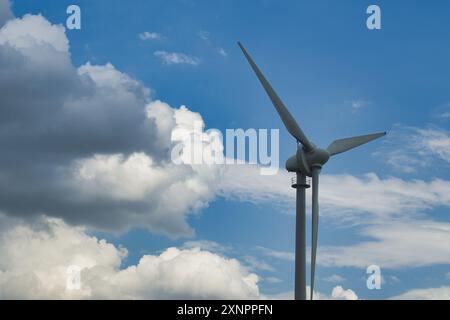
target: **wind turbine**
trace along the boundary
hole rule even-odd
[[[313,296],[318,233],[319,205],[318,200],[319,180],[319,176],[322,166],[328,161],[330,157],[339,154],[386,135],[386,132],[382,132],[371,134],[335,140],[325,149],[318,148],[307,138],[295,120],[264,76],[252,59],[242,44],[239,41],[238,44],[272,102],[287,130],[296,139],[297,145],[297,149],[296,154],[289,158],[286,162],[286,167],[287,171],[296,173],[296,179],[291,186],[296,189],[296,234],[295,257],[295,300],[306,300],[306,225],[305,202],[305,189],[310,187],[306,181],[306,176],[312,177],[312,218],[311,261],[310,298],[312,300]]]

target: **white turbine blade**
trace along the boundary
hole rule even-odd
[[[311,255],[311,276],[310,295],[310,299],[313,300],[314,287],[315,271],[316,259],[318,236],[319,210],[318,193],[320,168],[316,167],[312,169],[312,232]]]
[[[276,109],[279,115],[285,126],[290,134],[305,146],[306,152],[314,149],[313,145],[309,141],[306,136],[300,128],[295,120],[283,103],[257,66],[252,59],[242,44],[239,41],[238,44],[243,52],[245,56],[261,83],[268,95]]]
[[[386,135],[386,132],[382,132],[378,133],[359,136],[342,139],[336,140],[330,144],[327,148],[327,150],[330,154],[330,156],[345,152],[349,150],[376,139]]]

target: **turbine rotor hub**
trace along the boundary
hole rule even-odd
[[[318,148],[313,149],[309,152],[305,152],[300,145],[298,148],[297,154],[289,158],[286,162],[286,169],[290,172],[301,172],[308,176],[311,176],[311,169],[315,167],[321,167],[329,160],[330,156],[329,152],[326,150]]]
[[[318,148],[315,149],[305,154],[307,163],[310,168],[317,167],[321,167],[329,160],[330,156],[329,152],[326,150]]]

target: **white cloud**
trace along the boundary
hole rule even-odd
[[[270,265],[264,261],[257,258],[253,256],[247,255],[246,255],[242,257],[242,258],[251,270],[256,270],[271,271],[275,271],[275,269]]]
[[[292,261],[296,260],[295,259],[295,255],[293,252],[289,252],[285,251],[275,250],[259,246],[255,248],[260,251],[265,256],[283,260]]]
[[[449,119],[450,117],[450,112],[444,112],[440,114],[440,117],[444,119]]]
[[[450,223],[438,222],[423,220],[415,220],[411,221],[401,220],[387,220],[382,223],[361,229],[361,235],[375,239],[361,242],[353,245],[343,246],[323,246],[319,248],[318,263],[325,266],[350,267],[366,268],[370,265],[377,265],[383,268],[397,269],[404,268],[413,268],[441,264],[450,264],[450,248],[447,243],[450,243]]]
[[[223,57],[229,56],[228,55],[224,48],[219,46],[215,46],[212,40],[211,39],[211,33],[207,31],[201,31],[197,33],[198,37],[202,40],[210,47],[214,47],[214,49],[217,53]]]
[[[24,299],[204,299],[246,299],[259,297],[258,278],[255,274],[249,272],[238,261],[196,248],[188,249],[169,248],[158,255],[144,255],[137,264],[121,269],[121,264],[126,255],[126,250],[86,234],[84,228],[72,228],[58,219],[43,218],[35,225],[17,225],[2,234],[0,240],[0,298],[5,299],[15,298]],[[70,266],[78,266],[81,270],[81,290],[68,290],[66,286],[68,275],[67,271]]]
[[[265,281],[269,283],[276,284],[283,282],[282,280],[276,277],[266,277],[261,280]]]
[[[87,234],[84,228],[69,226],[59,219],[44,217],[30,224],[1,217],[2,226],[9,225],[8,229],[3,231],[0,238],[0,299],[260,299],[292,299],[292,292],[270,296],[261,294],[258,287],[259,277],[237,260],[201,249],[193,244],[181,249],[169,248],[157,255],[146,255],[141,258],[138,264],[125,267],[121,265],[128,251]],[[330,295],[315,292],[315,299],[357,299],[356,294],[351,290],[338,286],[333,289]],[[71,277],[69,270],[75,266],[80,270],[80,289],[71,289],[66,286]],[[280,283],[280,279],[268,276],[265,281],[272,283]]]
[[[331,299],[336,300],[358,300],[358,297],[354,291],[350,289],[345,289],[341,286],[337,286],[333,288],[331,295]]]
[[[82,77],[88,78],[93,81],[96,87],[103,90],[111,89],[118,90],[117,94],[122,94],[124,95],[128,94],[133,93],[134,90],[142,90],[144,95],[148,97],[152,91],[147,88],[142,86],[138,81],[123,73],[118,70],[110,63],[103,65],[92,65],[89,61],[87,63],[81,66],[77,69],[77,73]],[[130,90],[132,92],[127,92],[124,90],[125,88]],[[115,98],[125,99],[121,97],[116,96]]]
[[[402,294],[395,296],[389,299],[398,300],[450,300],[450,286],[442,286],[440,287],[433,288],[417,289],[413,289],[406,292]]]
[[[373,263],[385,268],[416,267],[450,263],[450,247],[445,244],[450,242],[449,224],[425,220],[424,212],[435,207],[450,207],[450,181],[438,179],[428,181],[416,180],[405,180],[392,177],[381,179],[373,173],[358,177],[346,174],[340,175],[322,175],[320,196],[321,216],[330,221],[345,227],[360,226],[360,235],[374,239],[346,246],[319,247],[318,263],[326,266],[351,267],[365,268]],[[258,174],[258,168],[254,166],[227,166],[220,188],[220,194],[228,199],[238,201],[248,201],[254,203],[268,203],[277,205],[284,211],[294,214],[295,192],[289,186],[289,175],[281,172],[275,176],[262,176]],[[263,254],[293,259],[293,253],[282,253],[265,248]]]
[[[69,48],[69,43],[64,33],[64,27],[61,25],[51,25],[46,19],[40,15],[31,15],[27,14],[22,19],[18,18],[13,20],[8,21],[6,25],[0,30],[0,45],[4,45],[7,44],[17,49],[31,58],[35,52],[36,47],[50,46],[55,50],[61,52],[68,52]]]
[[[417,172],[417,169],[426,167],[428,165],[427,161],[418,157],[413,154],[401,149],[393,150],[389,151],[389,153],[384,155],[386,163],[388,164],[400,172],[407,173],[413,173]],[[376,154],[381,154],[380,152]]]
[[[341,286],[337,286],[332,289],[331,294],[326,294],[314,291],[314,300],[358,300],[358,296],[353,290],[349,289],[345,289]],[[282,300],[294,300],[294,292],[290,291],[289,292],[285,292],[273,295],[263,295],[263,299]],[[308,285],[306,289],[308,294],[306,295],[308,300],[310,299],[310,288]]]
[[[343,277],[339,275],[335,274],[332,275],[324,278],[322,280],[327,282],[336,283],[343,282],[347,280]]]
[[[381,284],[383,285],[388,284],[390,285],[395,284],[400,282],[400,279],[398,277],[390,275],[382,275],[381,278]]]
[[[438,179],[434,179],[430,181],[416,180],[405,180],[393,177],[381,179],[374,173],[370,173],[361,177],[357,177],[350,175],[324,175],[321,179],[322,183],[320,197],[321,205],[324,209],[323,212],[330,215],[334,212],[336,216],[342,213],[348,213],[352,215],[360,213],[369,213],[379,218],[402,217],[410,217],[415,214],[420,215],[421,211],[438,206],[450,206],[450,181]]]
[[[450,133],[446,130],[436,127],[420,128],[397,125],[389,134],[387,138],[384,142],[384,146],[374,154],[384,160],[395,169],[407,173],[415,173],[419,169],[427,169],[432,175],[434,171],[430,170],[433,166],[440,165],[439,161],[447,166],[450,162]]]
[[[352,107],[352,112],[354,113],[367,106],[371,104],[371,102],[370,101],[360,100],[355,100],[357,101],[352,101],[351,105]]]
[[[170,161],[159,162],[149,153],[135,152],[128,155],[122,153],[114,154],[95,154],[89,157],[75,160],[71,168],[72,176],[70,181],[75,189],[79,189],[80,195],[85,201],[95,201],[95,199],[104,199],[108,201],[143,202],[149,205],[148,212],[140,216],[129,212],[127,219],[133,224],[144,225],[156,232],[162,232],[172,236],[189,235],[193,232],[185,222],[185,214],[194,213],[205,207],[214,196],[215,190],[214,186],[220,175],[220,167],[214,166],[175,165]],[[185,106],[175,109],[160,101],[152,101],[146,107],[148,119],[153,120],[160,147],[168,149],[171,147],[170,134],[172,130],[182,130],[188,134],[193,131],[193,123],[197,122],[204,126],[203,120],[199,114],[188,110]],[[103,67],[88,64],[79,68],[80,75],[88,74],[100,86],[135,86],[136,82],[116,70],[110,64]],[[205,133],[201,142],[204,147],[217,142],[210,134]]]
[[[196,248],[212,252],[219,253],[223,253],[230,252],[232,248],[229,246],[224,245],[213,241],[205,240],[191,240],[185,242],[182,247],[184,249],[189,249]]]
[[[448,102],[440,105],[433,109],[433,117],[439,121],[447,121],[449,118],[450,120],[450,102]]]
[[[224,48],[220,48],[219,47],[218,52],[221,56],[226,57],[228,55]]]
[[[186,64],[196,66],[200,64],[200,59],[196,57],[189,56],[183,53],[176,52],[158,51],[157,51],[153,53],[157,57],[161,59],[163,63],[167,65],[182,64]]]
[[[408,217],[419,215],[422,211],[439,206],[450,206],[450,181],[435,178],[429,181],[417,180],[405,180],[393,177],[381,179],[374,172],[359,177],[348,174],[331,175],[321,174],[320,196],[321,216],[336,218],[335,221],[345,223],[353,223],[367,218],[367,214],[372,214],[374,218]],[[278,206],[284,211],[294,214],[295,196],[295,190],[290,187],[290,174],[280,171],[277,175],[269,176],[260,175],[258,167],[249,165],[242,165],[238,166],[226,166],[224,176],[219,187],[219,194],[229,200],[244,201],[254,203],[270,203]]]
[[[417,149],[422,149],[423,147],[424,152],[428,152],[432,154],[449,163],[450,163],[450,136],[448,132],[444,130],[438,129],[418,129],[418,133],[422,139],[419,139]]]
[[[87,201],[94,201],[94,199],[105,199],[111,201],[122,201],[138,203],[152,201],[151,211],[139,217],[138,215],[130,216],[131,223],[136,224],[141,223],[156,232],[163,232],[172,236],[189,235],[193,232],[185,221],[185,215],[190,212],[194,213],[205,207],[214,196],[214,185],[219,176],[219,172],[213,168],[201,166],[187,169],[182,166],[177,166],[169,163],[163,166],[155,164],[152,158],[144,153],[134,153],[127,157],[120,154],[110,155],[96,155],[90,158],[78,160],[74,168],[74,173],[71,181],[79,191],[81,197]]]
[[[267,176],[260,175],[259,167],[252,165],[226,165],[224,173],[224,178],[219,187],[219,191],[220,195],[230,200],[258,203],[264,202],[278,204],[284,204],[287,202],[291,202],[294,196],[294,192],[290,188],[290,176],[280,170],[277,175]]]
[[[205,41],[208,41],[210,36],[210,32],[206,31],[202,31],[198,32],[198,34],[199,38]]]
[[[3,93],[0,111],[0,146],[7,157],[0,158],[0,210],[11,216],[31,217],[43,214],[62,218],[66,221],[107,231],[122,232],[135,226],[141,226],[172,237],[189,236],[195,232],[186,224],[186,215],[197,213],[213,199],[221,168],[217,166],[174,165],[169,156],[173,144],[170,133],[176,129],[189,133],[193,130],[193,122],[204,124],[201,116],[185,107],[173,108],[160,101],[151,101],[151,90],[137,80],[118,70],[110,63],[99,66],[87,63],[77,68],[72,65],[68,40],[62,25],[53,25],[42,16],[26,15],[21,19],[13,19],[0,29],[0,89]],[[205,132],[200,143],[206,147],[218,144],[217,140]]]
[[[161,40],[163,38],[162,34],[154,32],[150,32],[146,31],[144,32],[143,32],[138,35],[141,40]]]

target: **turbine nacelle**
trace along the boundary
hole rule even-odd
[[[308,152],[306,152],[302,146],[298,144],[297,154],[289,158],[286,162],[286,167],[287,171],[292,172],[300,172],[310,177],[313,175],[311,169],[315,167],[321,168],[330,158],[330,154],[327,150],[319,148],[315,148]]]

